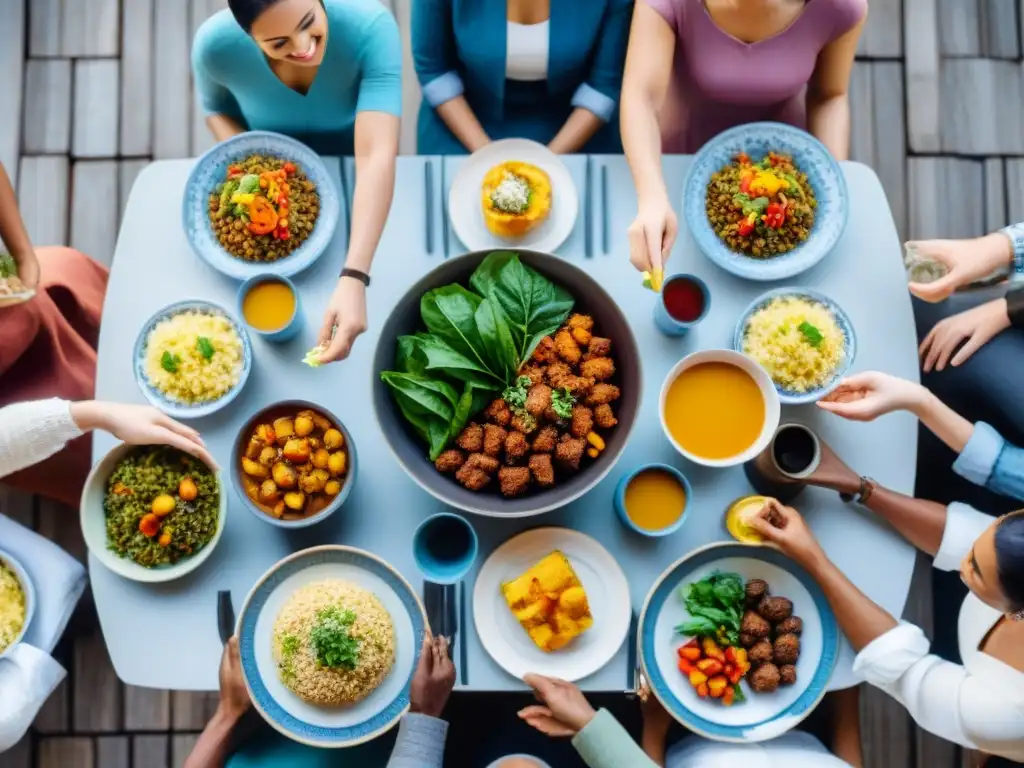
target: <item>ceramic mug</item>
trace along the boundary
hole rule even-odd
[[[616,514],[623,525],[628,529],[643,536],[652,537],[660,537],[669,535],[679,530],[687,516],[686,511],[691,506],[692,494],[691,487],[685,475],[677,469],[665,464],[653,463],[643,465],[623,476],[617,485],[613,498],[613,502]],[[626,509],[625,496],[629,484],[640,474],[646,471],[661,471],[670,475],[680,483],[685,493],[685,501],[683,510],[678,519],[666,527],[659,529],[648,529],[638,526],[629,516]]]
[[[450,513],[439,513],[427,518],[417,528],[413,536],[413,553],[416,564],[427,580],[439,584],[454,584],[461,580],[471,569],[477,557],[479,545],[477,535],[471,524],[463,517]]]
[[[768,446],[754,459],[744,464],[744,470],[751,484],[761,495],[773,497],[784,503],[796,497],[805,486],[804,480],[816,470],[821,460],[821,447],[819,438],[808,426],[794,422],[780,424]]]
[[[671,336],[683,336],[694,326],[701,322],[708,314],[711,302],[710,292],[705,282],[698,277],[690,274],[676,274],[666,279],[658,295],[654,311],[654,318],[656,326],[665,334]],[[700,294],[701,308],[699,313],[694,319],[686,321],[680,320],[671,315],[666,305],[666,296],[672,285],[681,282],[686,282],[696,287]]]
[[[278,343],[283,343],[291,340],[299,333],[303,325],[303,319],[300,296],[293,282],[284,276],[268,274],[261,274],[248,279],[240,286],[237,296],[237,313],[251,331],[268,341]],[[271,282],[278,282],[288,287],[294,298],[294,310],[288,322],[280,328],[273,330],[264,330],[253,327],[246,318],[244,312],[244,301],[250,290],[258,285]]]

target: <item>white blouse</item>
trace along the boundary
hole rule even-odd
[[[68,401],[56,399],[24,402],[0,408],[0,478],[4,477],[45,460],[59,451],[71,440],[83,434],[72,418]]]
[[[775,768],[850,768],[849,764],[829,752],[819,740],[810,734],[802,731],[792,731],[768,741],[749,744],[735,744],[715,742],[696,736],[688,736],[670,747],[666,755],[666,768]]]
[[[854,670],[901,702],[920,726],[930,732],[961,745],[1017,761],[1024,761],[1024,673],[979,650],[981,643],[1003,615],[970,593],[962,604],[958,625],[959,647],[963,665],[956,665],[929,653],[930,643],[918,627],[904,622],[875,640],[862,650],[855,660]],[[950,504],[941,547],[934,560],[934,567],[949,571],[956,570],[978,536],[993,522],[993,518],[963,504]]]
[[[507,43],[506,78],[510,80],[523,81],[539,81],[546,80],[548,75],[549,43],[549,21],[529,25],[525,25],[509,21],[507,25]]]

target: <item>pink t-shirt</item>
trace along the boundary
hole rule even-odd
[[[641,0],[660,14],[677,35],[673,77],[662,118],[663,151],[670,153],[693,153],[708,140],[728,128],[745,123],[768,120],[806,127],[805,90],[823,48],[858,24],[867,13],[867,0],[806,0],[806,8],[788,27],[774,36],[754,43],[745,43],[724,32],[712,19],[703,0]]]

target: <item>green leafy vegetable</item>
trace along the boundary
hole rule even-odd
[[[180,357],[176,354],[172,354],[169,350],[165,350],[161,357],[161,365],[162,369],[169,373],[173,374],[178,372],[181,361]]]
[[[429,446],[429,458],[434,462],[446,446],[451,436],[450,432],[456,420],[456,411],[461,397],[450,383],[438,378],[416,373],[384,372],[380,377],[389,387],[404,417]]]
[[[0,252],[0,279],[18,276],[18,270],[17,265],[13,258],[10,254],[4,252]]]
[[[532,385],[532,380],[527,376],[521,376],[516,379],[514,383],[503,391],[502,396],[508,406],[513,410],[524,410],[529,390]]]
[[[359,660],[359,650],[360,640],[351,635],[351,628],[356,618],[355,612],[340,609],[335,606],[330,606],[317,612],[316,620],[310,632],[310,645],[319,664],[328,668],[354,670]]]
[[[225,182],[221,189],[219,204],[222,209],[230,205],[230,200],[234,193],[238,191],[238,181],[233,179]]]
[[[687,585],[682,590],[683,599],[691,618],[676,627],[674,631],[688,636],[711,637],[720,640],[724,637],[729,645],[738,646],[745,594],[745,583],[738,574],[716,572],[705,578]]]
[[[552,408],[561,420],[568,420],[572,418],[572,410],[576,400],[575,396],[567,389],[557,389],[552,392]]]
[[[789,182],[790,186],[786,191],[789,196],[799,199],[803,199],[805,196],[801,183],[791,174],[787,173],[781,173],[782,178]]]
[[[204,359],[211,360],[215,353],[215,349],[211,340],[205,337],[198,337],[197,342],[197,349]]]
[[[803,321],[798,327],[805,339],[811,346],[816,347],[820,345],[824,338],[819,329],[807,321]]]
[[[248,174],[241,177],[238,182],[238,192],[241,194],[254,194],[259,193],[260,189],[259,183],[260,179],[259,175],[255,174]]]

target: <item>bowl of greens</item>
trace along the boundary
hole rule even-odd
[[[444,503],[472,513],[497,517],[526,517],[561,507],[584,495],[609,473],[623,450],[638,413],[641,389],[640,355],[633,333],[615,301],[585,271],[562,259],[533,251],[477,251],[446,261],[415,284],[398,302],[382,329],[375,355],[374,411],[386,440],[402,468],[425,490]]]
[[[17,305],[32,298],[36,294],[33,290],[26,288],[19,278],[17,265],[12,256],[4,252],[0,252],[0,308]]]

